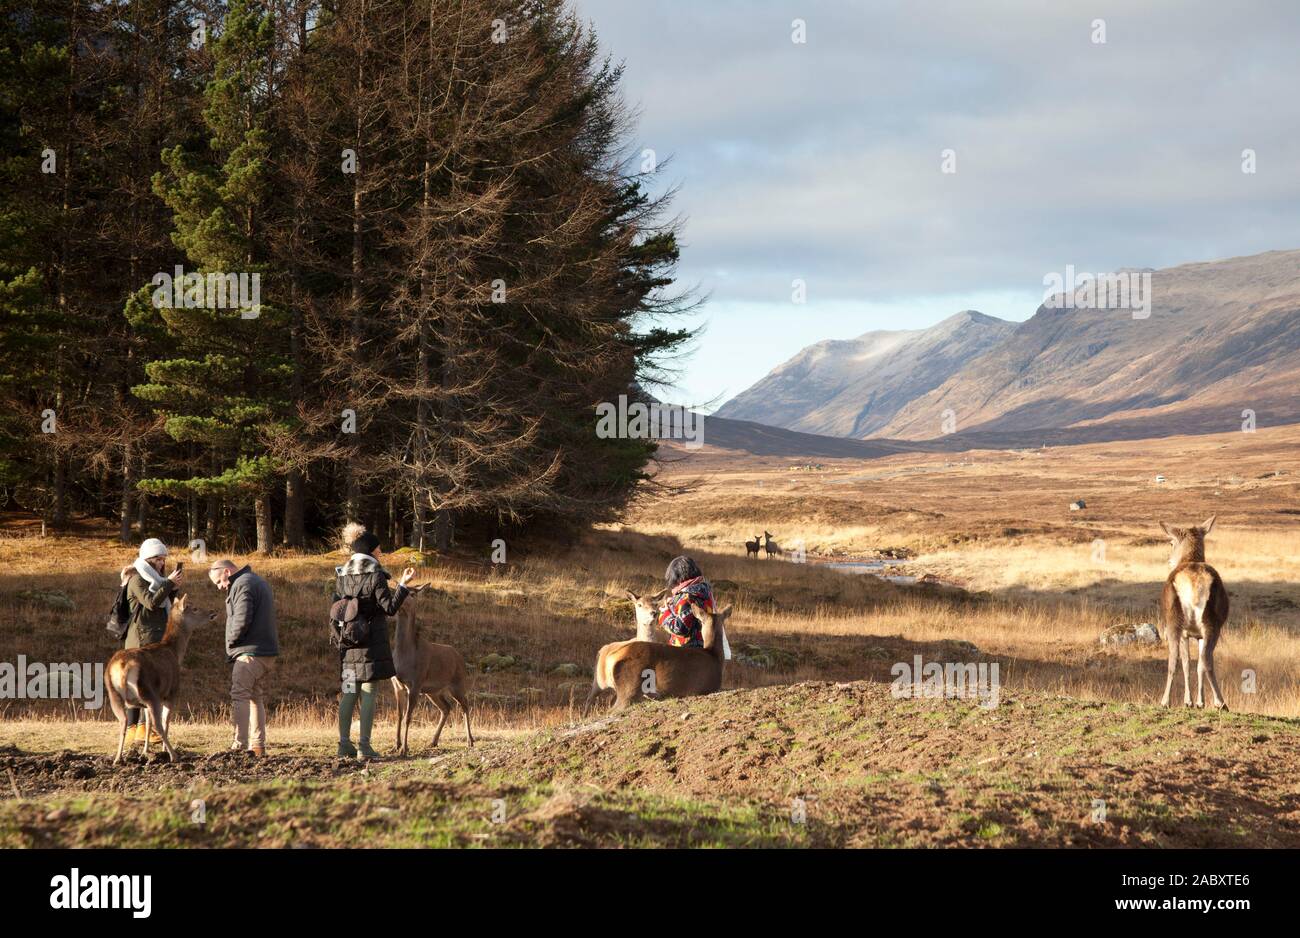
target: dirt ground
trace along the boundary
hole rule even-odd
[[[134,759],[116,768],[105,755],[75,751],[35,754],[9,748],[0,752],[0,775],[24,794],[0,803],[0,846],[241,846],[428,845],[641,846],[657,845],[966,846],[1300,847],[1300,722],[1284,719],[1016,694],[989,708],[969,700],[898,697],[886,682],[806,682],[648,705],[536,734],[494,739],[468,750],[454,740],[439,751],[364,765],[328,757],[324,739],[260,761],[237,754],[187,754],[179,764]]]

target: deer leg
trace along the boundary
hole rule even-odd
[[[114,688],[112,682],[109,680],[105,682],[110,704],[114,714],[119,723],[119,737],[117,751],[113,762],[114,766],[121,761],[124,751],[129,718],[127,709],[119,695]]]
[[[1212,701],[1215,708],[1221,710],[1227,709],[1218,684],[1213,661],[1214,648],[1217,643],[1217,635],[1204,643],[1202,654],[1212,693]]]
[[[470,708],[463,690],[453,687],[450,691],[451,695],[462,710],[468,748],[474,746],[474,738],[470,726]]]
[[[1178,649],[1179,637],[1171,629],[1167,634],[1168,660],[1167,681],[1161,703],[1161,707],[1169,707],[1170,703],[1172,687],[1176,672],[1178,660]]]
[[[418,705],[420,697],[420,692],[418,688],[407,687],[405,695],[405,710],[403,720],[403,733],[402,754],[406,755],[409,751],[409,744],[410,724],[413,718],[414,707]]]
[[[405,715],[409,705],[409,693],[399,679],[394,676],[392,683],[394,689],[397,712],[396,727],[396,751],[398,755],[405,755],[406,751],[403,742],[403,724]]]
[[[582,709],[581,715],[584,719],[590,711],[594,700],[600,689],[597,679],[593,677],[592,685],[590,689]]]
[[[148,758],[151,723],[151,712],[147,703],[143,703],[142,708],[144,712],[141,724],[144,729],[142,734],[143,740],[143,747],[141,753],[146,759]]]
[[[148,711],[151,722],[157,728],[162,740],[163,746],[170,762],[176,762],[176,755],[169,741],[163,707],[157,698],[152,698],[148,703]]]
[[[1192,705],[1190,674],[1189,642],[1192,640],[1188,637],[1182,637],[1179,643],[1179,654],[1184,680],[1184,706],[1189,707]]]
[[[430,748],[437,748],[441,735],[449,716],[451,708],[455,705],[445,690],[435,696],[430,694],[429,698],[438,710],[440,715],[439,721]]]
[[[1196,702],[1195,704],[1197,708],[1204,708],[1204,687],[1207,668],[1206,667],[1206,642],[1203,638],[1198,641],[1198,660],[1197,673]]]
[[[119,764],[123,756],[125,745],[125,741],[128,727],[127,718],[124,713],[119,720],[119,737],[116,755],[113,760],[114,765]]]

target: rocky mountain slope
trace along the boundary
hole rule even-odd
[[[820,342],[804,349],[752,387],[726,403],[716,414],[721,417],[752,421],[807,433],[856,438],[875,436],[904,406],[947,380],[965,364],[994,346],[1012,331],[1015,325],[974,311],[965,311],[925,330],[871,331],[853,340]]]
[[[967,311],[926,330],[867,334],[849,342],[824,342],[808,347],[718,410],[718,415],[811,433],[862,439],[931,440],[954,435],[985,440],[1079,442],[1224,431],[1244,424],[1273,425],[1300,421],[1300,251],[1279,251],[1136,273],[1150,275],[1150,310],[1142,319],[1129,308],[1040,307],[1031,318],[1018,325]]]

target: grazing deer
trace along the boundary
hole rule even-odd
[[[659,615],[657,603],[669,591],[663,590],[652,596],[640,597],[628,589],[624,592],[633,603],[636,626],[636,638],[605,644],[598,652],[594,668],[592,685],[582,711],[584,716],[589,712],[596,695],[602,691],[614,689],[611,655],[614,651],[635,641],[651,643],[664,640],[664,633],[656,627]]]
[[[466,693],[468,674],[462,655],[451,646],[434,643],[417,635],[415,620],[415,602],[407,601],[399,611],[397,627],[392,654],[396,675],[391,679],[397,703],[397,754],[405,757],[409,750],[409,727],[414,707],[423,693],[440,712],[440,719],[430,747],[436,748],[453,705],[458,703],[463,713],[468,748],[474,744],[470,723],[470,711]],[[407,587],[413,599],[429,584]]]
[[[764,531],[764,547],[768,559],[774,554],[778,556],[782,553],[782,550],[777,542],[773,541],[770,532]]]
[[[1191,706],[1188,640],[1199,640],[1196,707],[1204,707],[1204,682],[1208,675],[1214,706],[1219,709],[1226,709],[1216,678],[1213,661],[1214,650],[1229,613],[1228,594],[1217,571],[1205,562],[1205,538],[1213,528],[1217,516],[1212,516],[1199,527],[1179,528],[1161,522],[1161,527],[1169,537],[1173,548],[1169,563],[1172,570],[1163,587],[1162,608],[1169,654],[1167,680],[1161,705],[1168,708],[1177,665],[1180,657],[1184,676],[1184,706]]]
[[[176,761],[176,755],[168,736],[170,714],[179,688],[181,667],[193,629],[204,622],[214,622],[218,614],[187,605],[187,595],[181,595],[172,602],[163,638],[160,642],[118,651],[109,659],[106,669],[106,685],[111,706],[119,722],[119,742],[113,765],[122,760],[128,726],[127,708],[145,708],[148,726],[160,735],[169,761]],[[147,757],[149,734],[146,730],[143,752]]]
[[[757,558],[762,541],[761,535],[755,535],[754,540],[745,542],[746,552],[747,559],[751,555]]]
[[[684,697],[710,694],[720,689],[726,657],[725,621],[730,615],[731,607],[710,614],[692,602],[691,611],[700,623],[704,648],[694,648],[636,641],[629,642],[609,655],[616,700],[612,709],[620,711],[651,692],[657,698]],[[652,675],[653,680],[652,690],[645,687]]]

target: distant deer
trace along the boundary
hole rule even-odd
[[[755,535],[754,540],[745,542],[747,558],[751,555],[757,558],[762,543],[762,539],[760,535]]]
[[[106,667],[106,685],[111,706],[119,722],[119,742],[113,765],[122,760],[128,726],[127,708],[145,708],[147,721],[160,736],[169,761],[176,761],[176,755],[168,736],[170,714],[179,688],[181,667],[193,629],[204,622],[214,622],[218,614],[187,605],[187,595],[181,595],[173,601],[161,642],[117,651],[109,660]],[[147,757],[149,736],[146,731],[143,752]]]
[[[409,750],[409,727],[414,707],[423,693],[439,711],[440,718],[431,746],[436,748],[453,705],[458,704],[462,710],[468,747],[474,744],[470,723],[470,709],[467,699],[468,672],[462,655],[451,646],[434,643],[417,635],[415,620],[415,602],[407,601],[399,611],[395,640],[392,651],[396,675],[391,679],[397,703],[397,753],[405,757]],[[428,584],[408,588],[414,600]]]
[[[657,628],[659,610],[656,604],[668,591],[663,590],[652,596],[641,597],[626,589],[625,594],[633,602],[636,627],[636,638],[606,644],[598,652],[593,673],[593,682],[582,711],[584,716],[588,713],[597,694],[606,690],[614,690],[611,655],[618,649],[637,641],[650,643],[666,641],[666,633]]]
[[[621,710],[644,697],[650,691],[644,686],[653,674],[653,695],[657,698],[686,697],[710,694],[720,689],[725,662],[725,623],[731,612],[731,607],[712,613],[705,612],[701,607],[691,603],[691,612],[701,624],[703,649],[635,641],[629,642],[609,655],[616,700],[612,709]]]
[[[773,541],[770,532],[764,531],[764,548],[768,558],[774,555],[781,556],[782,550],[777,542]]]
[[[1173,548],[1169,563],[1172,571],[1165,582],[1161,602],[1169,653],[1167,679],[1161,705],[1168,708],[1177,665],[1180,657],[1184,676],[1184,706],[1191,706],[1188,640],[1198,639],[1198,671],[1196,707],[1204,707],[1203,684],[1208,675],[1214,706],[1219,709],[1226,709],[1216,678],[1213,661],[1214,650],[1229,614],[1228,594],[1217,571],[1205,562],[1205,538],[1213,528],[1217,516],[1212,516],[1199,527],[1176,528],[1162,522],[1161,527],[1169,537]]]

